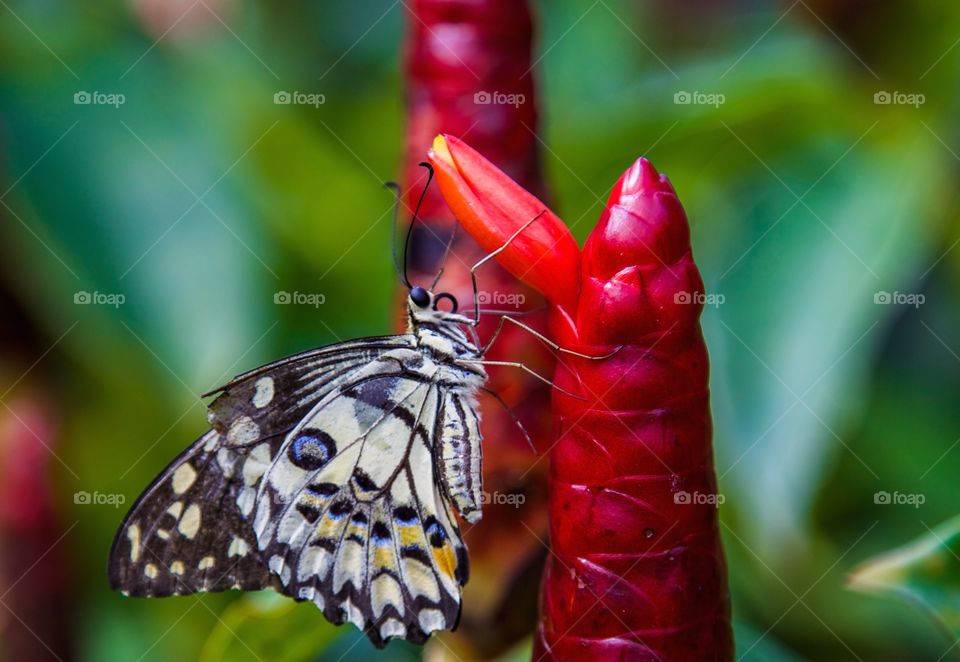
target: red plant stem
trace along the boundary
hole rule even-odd
[[[413,184],[424,181],[423,171],[419,166],[437,133],[444,132],[469,140],[474,147],[530,191],[543,192],[543,186],[535,132],[538,123],[531,63],[532,22],[527,0],[414,0],[408,3],[408,31],[404,56],[406,74],[408,111],[404,187],[407,206],[412,209],[421,190]],[[453,216],[434,187],[424,201],[424,219],[444,227],[453,223]],[[491,99],[494,93],[512,95],[523,103],[513,104],[476,102]]]
[[[541,622],[537,633],[534,659],[675,660],[728,660],[733,658],[725,564],[719,539],[708,388],[708,358],[699,323],[703,283],[692,258],[687,219],[670,183],[642,158],[621,177],[583,251],[581,285],[574,324],[557,316],[551,329],[562,346],[621,348],[613,357],[600,361],[563,361],[556,378],[560,387],[583,394],[585,401],[555,394],[553,408],[557,442],[553,450],[549,493],[552,551],[544,573]]]

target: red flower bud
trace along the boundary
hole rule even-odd
[[[553,317],[553,337],[565,347],[602,353],[620,347],[614,355],[600,360],[560,357],[557,386],[582,395],[583,400],[555,393],[552,412],[557,436],[551,455],[550,512],[552,553],[545,569],[535,659],[731,659],[732,649],[725,564],[718,532],[716,481],[712,456],[707,355],[699,324],[703,284],[692,258],[686,216],[669,181],[641,158],[620,178],[578,261],[557,216],[548,213],[539,233],[523,233],[497,257],[511,273],[541,290],[553,305],[565,308]],[[442,137],[431,152],[446,200],[470,234],[489,251],[497,247],[530,217],[532,198],[461,142],[453,143],[446,154]],[[579,284],[571,284],[569,276],[582,262]]]

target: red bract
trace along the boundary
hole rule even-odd
[[[505,243],[507,239],[535,217],[542,215],[512,241],[508,250],[498,256],[500,263],[519,279],[541,292],[553,303],[565,307],[574,301],[579,279],[579,249],[568,229],[545,204],[526,191],[490,162],[463,141],[451,136],[438,136],[433,143],[431,161],[435,167],[440,189],[459,222],[486,251],[493,251]]]
[[[556,380],[560,388],[581,394],[582,400],[555,392],[552,407],[557,440],[551,452],[550,523],[552,552],[545,568],[534,659],[729,660],[732,652],[725,564],[719,539],[709,405],[707,355],[699,324],[703,285],[691,255],[687,220],[670,182],[642,158],[621,176],[577,263],[567,254],[531,265],[530,257],[551,248],[541,237],[562,235],[559,219],[550,215],[551,230],[503,251],[501,262],[516,276],[534,285],[562,277],[557,268],[579,269],[579,287],[564,295],[553,288],[543,291],[554,305],[571,306],[553,317],[552,334],[561,345],[598,354],[620,348],[613,356],[600,360],[561,358]],[[508,218],[478,201],[510,197],[516,189],[471,160],[452,158],[459,172],[446,171],[472,185],[468,192],[439,178],[448,203],[482,244],[492,236],[508,236],[527,219]],[[438,167],[451,161],[439,148],[430,157]]]

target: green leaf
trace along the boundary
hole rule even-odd
[[[275,660],[279,662],[295,662],[313,659],[343,634],[343,630],[328,623],[313,603],[299,603],[269,591],[245,595],[233,602],[224,612],[202,648],[199,658],[200,662]]]
[[[848,587],[860,592],[882,594],[891,594],[927,610],[944,625],[954,639],[960,639],[960,515],[935,528],[910,543],[867,561],[852,574],[848,581]]]

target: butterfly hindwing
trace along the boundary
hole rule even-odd
[[[281,585],[279,590],[297,599],[314,601],[332,623],[354,622],[379,646],[393,636],[422,642],[432,631],[455,627],[460,607],[460,587],[466,580],[466,552],[450,506],[439,484],[434,452],[441,396],[435,377],[437,366],[415,350],[396,350],[383,355],[323,399],[287,437],[258,489],[254,527],[262,555]]]
[[[286,433],[325,395],[376,356],[397,347],[409,346],[409,336],[392,336],[347,342],[300,354],[246,373],[218,390],[221,394],[211,403],[208,418],[213,428],[166,468],[143,493],[128,513],[114,540],[109,563],[110,586],[134,596],[161,596],[237,588],[248,590],[263,588],[276,583],[260,555],[249,519],[257,486],[279,449]]]

